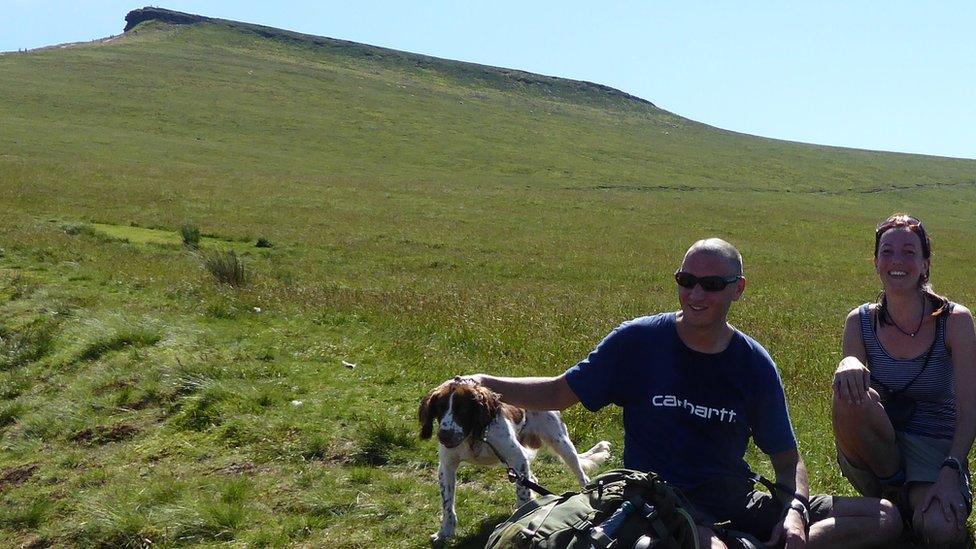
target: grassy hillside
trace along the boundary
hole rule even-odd
[[[750,286],[732,321],[765,344],[781,367],[815,490],[850,493],[835,467],[827,414],[829,387],[844,314],[879,290],[870,263],[873,225],[896,209],[922,216],[935,238],[935,287],[963,304],[976,305],[971,272],[976,161],[821,147],[752,137],[703,126],[607,88],[330,41],[267,33],[219,22],[178,27],[149,21],[120,37],[99,43],[0,56],[0,340],[0,546],[361,546],[422,547],[439,522],[435,444],[417,440],[416,406],[428,389],[456,373],[553,374],[573,364],[622,319],[677,307],[671,274],[690,242],[717,234],[741,247]],[[461,468],[459,546],[478,547],[493,524],[511,511],[513,492],[499,470]],[[612,409],[592,415],[576,407],[565,414],[579,447],[607,437],[620,449],[619,415]],[[235,250],[250,280],[240,288],[216,282],[203,265],[214,250]],[[572,480],[551,457],[536,467],[543,484],[569,490]],[[185,223],[202,229],[201,250],[183,247],[177,234]]]

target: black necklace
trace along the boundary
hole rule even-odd
[[[910,337],[914,338],[920,330],[925,318],[925,298],[926,297],[922,296],[922,300],[921,315],[919,320],[918,325],[914,331],[909,332],[901,328],[890,313],[888,314],[888,318],[895,327],[902,333]]]

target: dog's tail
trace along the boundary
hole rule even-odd
[[[593,446],[592,448],[582,454],[578,455],[581,467],[588,472],[594,469],[607,460],[610,456],[610,443],[607,441],[601,441]]]

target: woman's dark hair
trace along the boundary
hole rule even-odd
[[[874,258],[877,259],[882,236],[891,229],[906,228],[917,236],[921,242],[923,259],[930,259],[932,254],[931,241],[921,221],[916,218],[904,213],[897,213],[892,215],[878,225],[875,234]],[[928,298],[933,306],[932,316],[937,316],[945,312],[948,306],[948,299],[934,292],[929,279],[929,271],[928,269],[919,277],[918,284],[924,296]],[[883,289],[879,295],[878,321],[881,326],[892,324],[888,311],[886,296]]]

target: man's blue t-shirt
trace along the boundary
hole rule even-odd
[[[690,488],[717,477],[748,477],[750,470],[744,459],[750,435],[765,454],[773,454],[795,448],[796,442],[790,421],[781,380],[772,359],[763,347],[750,337],[736,329],[727,349],[717,354],[700,353],[687,347],[678,336],[675,312],[627,321],[606,337],[588,357],[565,373],[569,385],[586,408],[595,411],[611,403],[623,407],[625,441],[624,466],[631,469],[653,471],[680,488]]]

